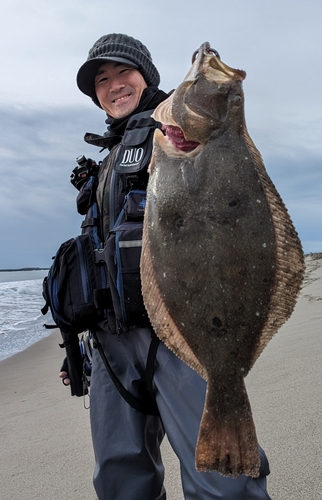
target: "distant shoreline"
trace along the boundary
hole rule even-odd
[[[23,271],[35,271],[44,270],[48,270],[49,268],[30,267],[24,267],[26,268],[7,269],[0,269],[0,272],[6,272]]]
[[[24,271],[38,271],[49,270],[49,266],[48,268],[32,267],[23,267],[25,268],[6,269],[0,269],[0,272],[5,272]],[[318,259],[322,258],[322,252],[310,252],[303,255],[306,257],[310,256],[311,257],[314,259]]]

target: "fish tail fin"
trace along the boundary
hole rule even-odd
[[[243,474],[253,477],[258,477],[259,473],[260,460],[255,427],[252,416],[251,409],[243,379],[241,379],[242,387],[237,387],[232,396],[233,400],[229,398],[228,391],[223,387],[212,391],[208,387],[205,405],[200,427],[196,451],[196,470],[201,471],[217,470],[221,475],[236,477]]]

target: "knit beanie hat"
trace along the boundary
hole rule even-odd
[[[91,97],[95,103],[99,106],[95,91],[95,77],[99,68],[104,62],[113,61],[131,65],[139,70],[146,82],[147,86],[158,86],[160,82],[160,76],[152,61],[152,57],[147,47],[138,40],[124,34],[118,34],[114,33],[101,37],[93,46],[89,52],[87,60],[80,68],[77,75],[77,84],[80,90],[85,94]]]

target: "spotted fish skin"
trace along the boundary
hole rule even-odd
[[[169,98],[156,109],[153,116],[164,125],[179,126],[186,140],[196,142],[200,145],[188,153],[180,150],[160,131],[156,130],[146,204],[141,265],[142,291],[151,322],[157,334],[172,351],[207,380],[207,392],[196,450],[196,469],[204,471],[215,469],[223,475],[235,476],[245,474],[255,477],[259,475],[259,455],[255,428],[244,382],[245,377],[268,342],[293,311],[303,278],[304,262],[301,244],[284,204],[266,172],[261,156],[247,133],[244,116],[244,97],[242,87],[245,72],[228,67],[213,54],[206,43],[201,46],[197,57],[184,81]]]

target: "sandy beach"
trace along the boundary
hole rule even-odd
[[[89,428],[89,413],[82,398],[70,397],[69,390],[62,385],[57,376],[64,352],[57,346],[61,338],[57,330],[52,335],[40,341],[21,353],[0,362],[1,392],[1,444],[0,473],[1,477],[0,500],[94,500],[96,496],[92,486],[91,478],[94,461]],[[268,490],[273,500],[322,500],[322,399],[321,395],[322,383],[322,254],[314,254],[306,257],[307,272],[302,290],[293,315],[269,344],[246,379],[259,441],[264,448],[270,461],[271,473],[268,480]],[[167,442],[164,443],[163,453],[166,470],[167,500],[182,500],[178,463]]]

